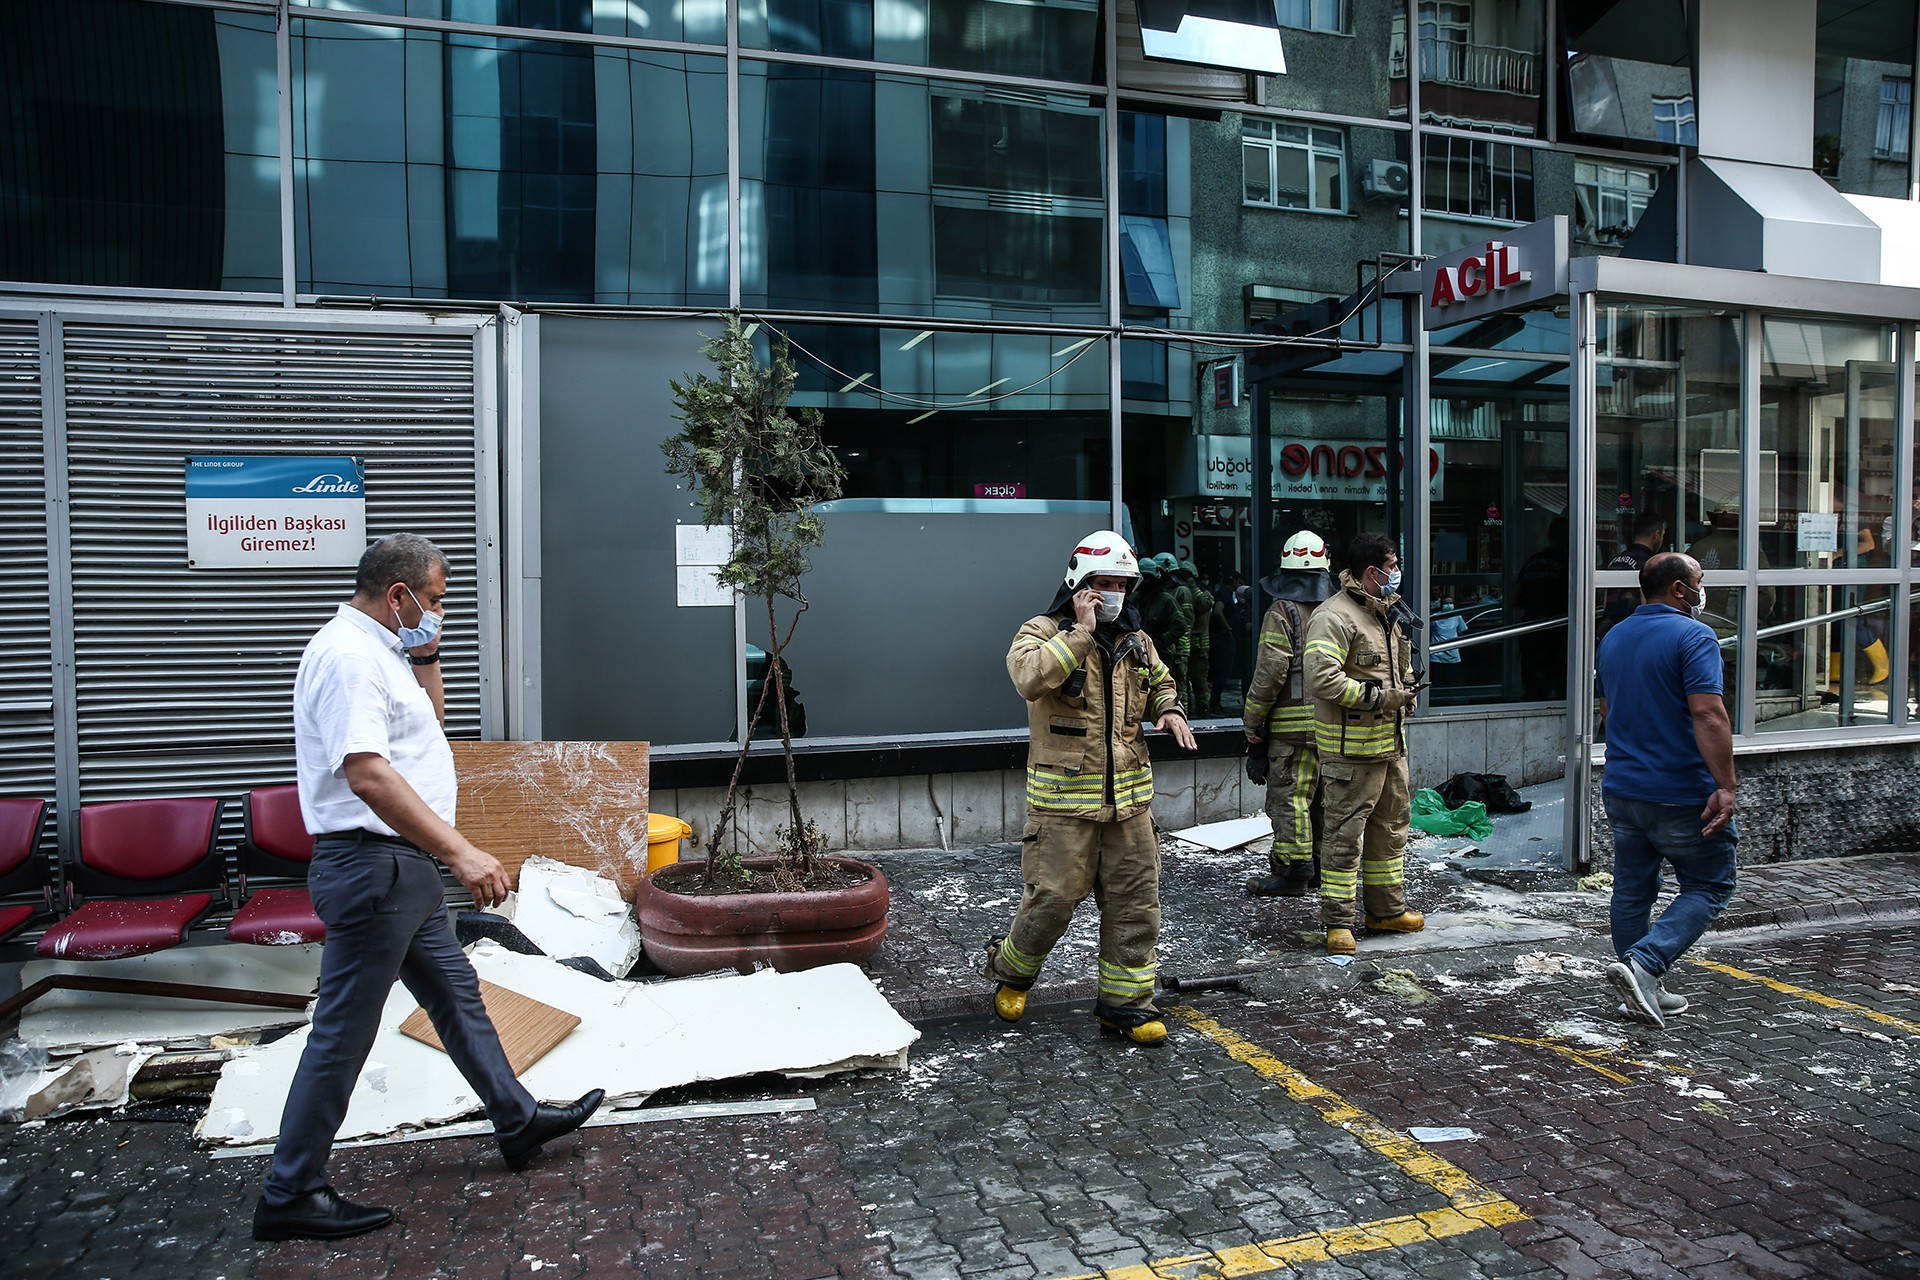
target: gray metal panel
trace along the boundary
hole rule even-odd
[[[1791,312],[1872,320],[1920,320],[1920,289],[1856,283],[1609,257],[1576,258],[1568,265],[1571,292],[1596,291],[1613,298],[1679,302],[1731,308],[1762,307],[1772,314]]]
[[[83,802],[166,793],[229,794],[292,776],[290,685],[305,641],[351,593],[351,569],[188,570],[183,463],[189,454],[352,454],[366,458],[369,536],[407,529],[432,538],[449,554],[452,583],[445,667],[448,733],[472,738],[480,729],[476,543],[475,366],[472,330],[355,331],[351,323],[239,328],[183,321],[164,325],[68,323],[63,345],[80,793]]]
[[[38,320],[0,320],[0,795],[55,799],[54,705],[45,480]]]
[[[1807,169],[1812,164],[1816,0],[1702,0],[1698,8],[1697,129],[1701,155]]]
[[[678,430],[668,379],[683,379],[711,368],[702,353],[702,336],[721,332],[721,319],[651,320],[547,316],[539,327],[538,526],[522,526],[518,537],[539,542],[522,553],[539,569],[539,616],[516,625],[540,627],[541,733],[550,740],[647,740],[670,743],[722,743],[735,734],[738,654],[732,607],[677,607],[674,528],[700,519],[687,494],[665,470],[659,441]]]
[[[1703,158],[1689,165],[1693,196],[1689,209],[1688,242],[1696,265],[1875,284],[1881,281],[1882,234],[1879,225],[1824,180],[1808,170]]]

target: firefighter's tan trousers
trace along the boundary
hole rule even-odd
[[[1404,853],[1410,822],[1410,799],[1407,763],[1404,756],[1365,762],[1323,755],[1319,770],[1323,825],[1320,847],[1321,865],[1320,889],[1323,927],[1348,928],[1353,926],[1356,884],[1358,880],[1366,913],[1372,919],[1385,919],[1405,912]]]
[[[1265,810],[1272,822],[1274,833],[1269,856],[1271,872],[1278,876],[1300,875],[1310,868],[1315,851],[1315,802],[1318,785],[1318,753],[1314,744],[1269,739]]]
[[[1156,981],[1156,948],[1161,916],[1159,901],[1160,846],[1150,811],[1123,820],[1103,822],[1065,817],[1030,817],[1024,837],[1022,858],[1023,894],[1009,933],[989,962],[989,977],[1022,990],[1031,986],[1048,954],[1067,930],[1076,907],[1092,892],[1100,913],[1099,1000],[1122,1008],[1151,1006]]]

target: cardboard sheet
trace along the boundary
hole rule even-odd
[[[483,1003],[499,1037],[514,1074],[519,1076],[565,1038],[581,1022],[578,1016],[553,1007],[482,979],[479,985]],[[398,1030],[404,1035],[444,1052],[444,1046],[425,1009],[417,1008],[402,1020]]]
[[[648,744],[600,742],[456,742],[451,743],[459,786],[457,826],[473,842],[499,859],[516,882],[522,863],[537,855],[604,874],[617,883],[628,902],[646,871],[649,796]]]
[[[520,956],[485,941],[469,950],[480,977],[581,1017],[581,1026],[523,1074],[522,1081],[541,1101],[568,1102],[595,1087],[607,1089],[611,1105],[633,1105],[669,1086],[770,1072],[797,1075],[872,1066],[904,1068],[907,1050],[920,1034],[896,1013],[857,966],[842,964],[791,974],[763,972],[647,983],[603,982],[540,956]],[[480,1113],[480,1103],[447,1056],[400,1034],[397,1028],[416,1002],[396,985],[339,1135],[348,1140],[434,1126]],[[276,1135],[291,1079],[308,1035],[304,1028],[273,1043],[242,1051],[226,1064],[197,1137],[215,1145],[266,1143]]]

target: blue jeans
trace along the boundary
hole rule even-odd
[[[1611,938],[1617,955],[1623,960],[1631,958],[1656,977],[1664,974],[1682,957],[1731,900],[1736,884],[1737,829],[1734,820],[1710,837],[1702,837],[1701,804],[1677,805],[1635,800],[1603,792],[1603,800],[1615,847],[1614,881],[1610,913]],[[1663,861],[1673,865],[1679,887],[1679,894],[1655,922],[1650,915],[1662,883]]]

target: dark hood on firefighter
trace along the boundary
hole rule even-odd
[[[1121,611],[1114,621],[1099,623],[1096,633],[1105,636],[1116,636],[1143,629],[1143,622],[1135,602],[1135,596],[1140,580],[1134,580],[1133,586],[1128,589]],[[1046,613],[1055,615],[1064,614],[1070,618],[1075,616],[1070,601],[1077,588],[1068,587],[1063,581]]]
[[[1261,579],[1259,585],[1270,597],[1306,603],[1318,603],[1331,597],[1336,589],[1330,572],[1315,570],[1281,570]]]

